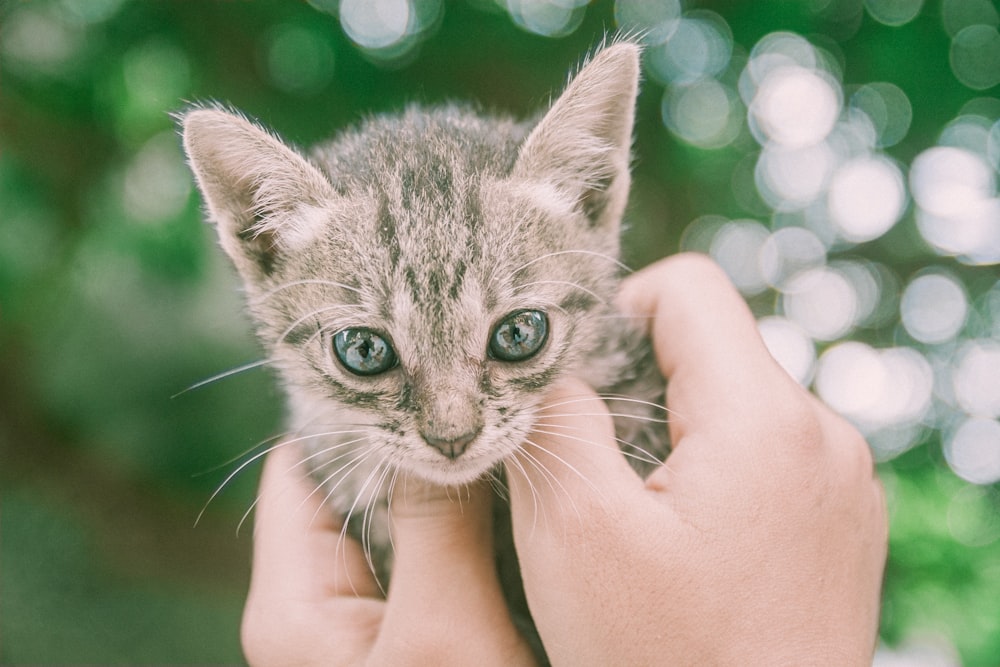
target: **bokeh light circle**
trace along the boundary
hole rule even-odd
[[[955,474],[972,483],[985,485],[1000,482],[1000,422],[990,419],[973,417],[962,422],[945,442],[944,447],[945,459]]]
[[[752,117],[763,138],[789,148],[798,148],[813,145],[823,140],[833,128],[840,113],[840,87],[819,71],[796,66],[785,66],[770,72],[761,83],[750,106]]]
[[[964,344],[957,361],[952,368],[952,380],[955,398],[962,409],[971,416],[1000,419],[1000,342],[993,340],[970,340]]]
[[[857,298],[857,310],[855,314],[855,325],[861,325],[869,324],[876,319],[876,315],[882,300],[882,277],[877,268],[870,261],[863,259],[848,260],[840,259],[830,263],[830,267],[841,274],[851,285]]]
[[[909,99],[903,90],[894,84],[886,82],[874,82],[860,87],[851,95],[849,105],[851,109],[864,112],[871,120],[877,136],[877,146],[886,147],[895,145],[901,141],[909,131],[912,120],[912,106]]]
[[[984,265],[1000,262],[1000,200],[996,196],[996,173],[983,155],[964,149],[947,146],[941,146],[925,150],[915,159],[910,171],[910,184],[914,199],[920,207],[916,215],[918,229],[925,240],[943,254],[955,256],[964,263]]]
[[[833,409],[846,417],[857,420],[876,408],[883,396],[889,380],[876,350],[870,346],[860,342],[849,341],[833,345],[823,353],[819,360],[814,387],[820,398]]]
[[[709,251],[710,255],[726,272],[737,288],[745,295],[757,294],[767,289],[767,283],[762,275],[758,259],[759,252],[769,235],[768,230],[760,223],[750,220],[738,220],[724,224],[713,237]]]
[[[922,210],[917,212],[916,219],[919,232],[924,239],[941,254],[957,257],[962,263],[974,265],[990,265],[1000,263],[1000,199],[992,198],[968,207],[960,215],[952,216],[933,215]]]
[[[880,350],[880,358],[890,382],[879,406],[877,413],[870,416],[881,426],[889,425],[894,426],[916,423],[924,419],[930,408],[933,396],[934,382],[934,373],[930,363],[919,351],[906,347],[897,347]]]
[[[697,252],[709,254],[713,240],[718,232],[731,221],[724,216],[709,214],[697,218],[688,224],[681,235],[680,244],[680,250],[687,252]]]
[[[993,196],[996,190],[996,178],[993,171],[981,156],[959,148],[939,146],[926,150],[914,159],[910,173],[910,186],[914,199],[925,210],[933,214],[949,217],[961,214],[973,206]]]
[[[825,142],[788,149],[778,144],[768,144],[761,153],[757,165],[755,180],[760,194],[772,209],[782,211],[800,209],[819,198],[824,192],[835,165],[836,156]]]
[[[319,34],[302,26],[292,25],[284,25],[276,28],[267,39],[265,56],[268,75],[272,85],[286,92],[301,95],[312,95],[321,91],[332,79],[334,68],[334,53],[326,40]]]
[[[758,41],[752,49],[747,66],[741,78],[740,90],[748,104],[758,88],[770,73],[778,69],[789,67],[798,67],[807,70],[816,69],[819,65],[816,49],[809,41],[800,35],[788,32],[775,32],[767,35]]]
[[[759,258],[762,276],[769,285],[782,290],[790,278],[806,270],[819,268],[826,263],[826,247],[814,233],[801,227],[792,226],[779,229],[770,235],[761,248]]]
[[[644,55],[651,75],[662,83],[676,85],[690,84],[708,77],[713,77],[724,71],[728,65],[732,54],[733,40],[728,24],[715,13],[703,9],[686,13],[681,19],[668,24],[669,29],[662,28],[656,33],[663,36],[660,42],[649,44]]]
[[[813,341],[801,327],[786,318],[778,316],[769,316],[758,321],[758,328],[766,346],[773,357],[797,383],[805,386],[811,382],[816,362],[816,353]]]
[[[150,138],[135,154],[124,172],[122,182],[122,206],[129,218],[135,221],[150,224],[164,224],[182,213],[186,206],[191,192],[191,183],[184,158],[172,132],[167,131]]]
[[[958,148],[987,159],[989,148],[989,138],[992,122],[983,116],[965,114],[957,117],[946,125],[940,134],[938,144]]]
[[[975,90],[984,90],[1000,84],[1000,34],[995,26],[976,24],[964,28],[954,36],[951,46],[950,63],[954,74],[962,84]]]
[[[358,45],[367,49],[384,49],[401,41],[407,36],[410,25],[412,6],[408,0],[342,0],[340,7],[340,22],[347,35]]]
[[[896,27],[904,25],[918,16],[924,4],[924,0],[864,0],[864,5],[869,14],[877,21],[886,25]]]
[[[866,434],[896,430],[896,435],[906,434],[905,428],[918,425],[927,416],[933,397],[934,375],[930,363],[915,349],[902,347],[879,350],[854,340],[833,345],[819,359],[814,387],[817,393],[829,406],[851,420]],[[897,453],[912,443],[912,439],[883,438],[883,454]]]
[[[653,44],[661,43],[667,39],[677,27],[677,22],[681,15],[681,5],[680,0],[659,0],[652,2],[645,0],[615,0],[614,9],[614,15],[616,24],[620,30],[628,34],[636,34],[645,42]]]
[[[902,323],[906,330],[915,340],[929,344],[938,344],[954,339],[961,330],[964,325],[968,311],[968,301],[962,284],[955,278],[943,272],[928,272],[914,278],[906,287],[902,295],[900,305]]]
[[[0,23],[0,55],[3,59],[5,68],[29,77],[57,77],[71,75],[75,72],[74,60],[85,48],[85,34],[80,26],[64,20],[58,12],[44,11],[44,5],[19,3],[6,13]]]
[[[742,107],[736,94],[729,88],[715,79],[703,79],[688,85],[668,87],[664,92],[662,111],[664,124],[677,136],[688,143],[701,148],[714,149],[731,144],[739,135],[742,128]]]
[[[816,340],[829,341],[837,340],[847,334],[855,325],[859,312],[858,296],[849,280],[840,272],[828,267],[822,267],[801,272],[789,280],[784,287],[781,299],[782,312]]]
[[[578,28],[584,18],[586,0],[506,0],[506,6],[513,20],[518,26],[532,33],[548,37],[561,37],[572,33]]]
[[[855,243],[870,241],[884,234],[900,219],[906,207],[907,199],[903,176],[898,166],[887,158],[879,156],[870,156],[853,160],[841,165],[833,176],[829,186],[828,199],[830,218],[844,238]]]
[[[1000,26],[1000,14],[993,0],[943,0],[941,10],[943,24],[948,35],[953,37],[966,27],[982,24],[994,27]]]

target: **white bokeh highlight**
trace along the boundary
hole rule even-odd
[[[954,339],[964,326],[968,312],[968,301],[962,285],[956,278],[944,273],[930,272],[914,278],[905,288],[901,298],[900,306],[902,323],[908,333],[917,341],[928,344],[938,344]]]
[[[1000,422],[990,419],[974,417],[964,421],[944,443],[944,454],[950,468],[960,477],[974,484],[992,484],[1000,481]]]
[[[882,156],[865,156],[842,164],[831,179],[828,195],[828,203],[831,222],[835,225],[843,238],[856,243],[871,241],[885,234],[901,217],[906,207],[907,197],[903,176],[897,165]]]

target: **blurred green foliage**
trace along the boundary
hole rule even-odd
[[[195,100],[228,102],[305,146],[372,112],[400,109],[405,103],[468,99],[525,116],[544,106],[577,61],[615,26],[613,1],[591,2],[568,33],[558,37],[529,33],[491,0],[448,1],[410,49],[388,61],[350,41],[327,2],[198,2],[126,0],[0,0],[0,531],[0,662],[7,664],[239,664],[238,624],[249,568],[250,531],[235,532],[253,497],[255,472],[242,475],[210,503],[198,526],[194,519],[239,455],[280,430],[281,398],[266,370],[252,370],[177,396],[187,385],[258,358],[234,279],[201,218],[192,180],[183,167],[173,114]],[[925,641],[955,648],[966,665],[1000,664],[1000,497],[995,486],[976,487],[959,480],[943,463],[939,435],[929,431],[921,445],[881,467],[892,509],[891,555],[886,577],[883,637],[888,646]],[[864,15],[861,0],[706,0],[685,5],[719,12],[744,48],[776,30],[793,31],[836,48],[846,82],[891,81],[906,91],[914,110],[910,132],[892,154],[908,162],[978,93],[959,83],[949,68],[949,38],[941,26],[940,3],[930,0],[916,18],[897,28]],[[667,133],[660,118],[662,86],[649,81],[640,100],[632,232],[625,245],[633,266],[676,251],[684,225],[705,212],[737,217],[756,214],[730,185],[734,170],[755,148],[746,140],[712,151],[692,147]],[[910,222],[863,250],[905,275],[937,258],[916,237]],[[968,277],[989,286],[998,276],[992,269]],[[833,21],[837,9],[851,19]]]

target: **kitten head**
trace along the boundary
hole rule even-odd
[[[338,440],[378,466],[399,467],[441,484],[460,484],[480,476],[519,446],[529,431],[545,390],[564,373],[588,374],[587,362],[607,339],[617,278],[618,231],[629,188],[628,164],[638,76],[638,47],[620,42],[601,50],[580,72],[534,128],[454,107],[425,110],[413,108],[396,117],[376,117],[305,157],[253,123],[220,109],[196,109],[183,116],[184,145],[219,239],[243,279],[259,333],[287,385],[295,428],[320,432],[345,424],[352,431]]]

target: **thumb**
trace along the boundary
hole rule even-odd
[[[446,585],[445,591],[453,590],[455,578],[465,572],[476,580],[483,572],[492,573],[492,496],[488,486],[479,482],[460,488],[438,486],[414,477],[405,477],[397,484],[390,503],[391,535],[394,552],[393,575],[389,594],[392,603],[408,605],[410,596],[441,595],[441,585]]]
[[[452,567],[442,561],[459,558],[479,558],[492,553],[492,496],[487,484],[475,483],[460,487],[439,486],[410,475],[399,480],[393,491],[390,505],[391,535],[395,553],[394,571],[407,566],[414,560],[425,572],[441,563],[445,569]]]
[[[526,660],[526,648],[511,621],[496,572],[492,527],[493,492],[486,483],[475,483],[459,488],[441,487],[407,476],[396,485],[390,504],[390,518],[394,560],[386,611],[370,664],[401,664],[420,655],[421,647],[436,650],[434,663],[444,654],[457,664],[490,664],[477,652],[485,650],[502,664],[515,664]]]
[[[554,516],[561,512],[571,514],[578,522],[583,507],[593,503],[604,504],[627,492],[641,490],[642,482],[626,461],[617,444],[612,419],[605,404],[589,385],[576,378],[569,378],[557,384],[549,394],[539,414],[532,432],[519,452],[509,459],[506,466],[511,493],[512,518],[516,531],[519,524],[534,526],[540,517],[562,523],[562,517]]]

